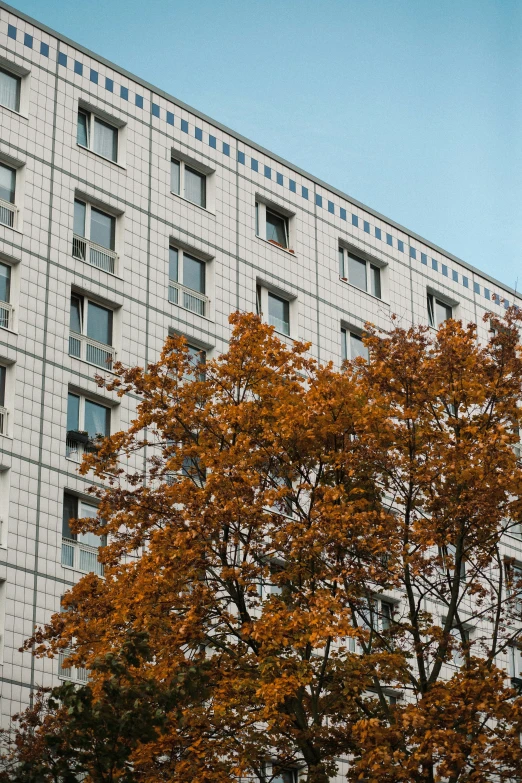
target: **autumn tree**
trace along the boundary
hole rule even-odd
[[[521,583],[507,543],[521,522],[522,474],[515,451],[521,414],[522,359],[518,346],[518,313],[511,309],[502,321],[492,316],[489,343],[478,345],[476,327],[449,320],[440,330],[392,328],[387,334],[368,327],[369,362],[358,359],[338,370],[310,359],[307,344],[285,345],[256,316],[235,314],[229,351],[202,366],[190,356],[182,338],[169,338],[158,362],[144,369],[115,366],[115,379],[98,381],[120,396],[131,393],[140,399],[133,426],[106,439],[81,467],[98,479],[99,518],[79,521],[78,528],[109,536],[101,555],[105,576],[86,575],[65,597],[65,609],[31,640],[40,656],[71,649],[70,662],[89,668],[86,721],[93,737],[103,737],[115,709],[115,759],[98,772],[82,738],[82,717],[75,714],[74,732],[56,695],[41,698],[29,731],[25,715],[13,749],[7,751],[8,781],[23,750],[39,758],[52,736],[55,749],[65,735],[70,768],[80,755],[89,780],[222,782],[243,776],[259,781],[288,780],[297,768],[307,783],[326,783],[340,768],[351,780],[473,783],[520,780],[522,700],[505,671],[506,659],[519,648]],[[142,646],[115,674],[106,661],[118,661],[137,633]],[[133,731],[132,716],[152,716],[142,737]],[[54,780],[43,763],[39,780]],[[118,722],[119,704],[125,707],[125,722]]]

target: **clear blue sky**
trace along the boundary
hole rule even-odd
[[[522,290],[522,0],[257,0],[12,0],[13,5],[261,144],[510,285]]]

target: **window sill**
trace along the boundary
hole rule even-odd
[[[296,254],[294,250],[285,248],[278,244],[270,240],[264,238],[257,234],[256,233],[256,238],[272,247],[285,253],[293,258],[297,258]]]
[[[28,115],[16,110],[2,104],[0,104],[0,109],[4,109],[8,111],[13,115],[27,122],[29,122],[29,117]]]
[[[172,191],[170,191],[170,195],[175,197],[186,203],[197,208],[201,210],[206,214],[215,218],[216,217],[216,213],[207,207],[203,207],[195,202],[193,202],[183,196]]]
[[[374,295],[369,292],[354,285],[350,283],[348,279],[339,276],[339,280],[350,287],[352,289],[363,294],[368,296],[374,300],[383,304],[389,307],[389,303],[383,299]]]
[[[126,171],[126,166],[118,162],[104,156],[96,152],[90,148],[83,145],[77,142],[77,146],[78,148],[87,152],[91,154],[96,158],[114,165],[123,170]]]

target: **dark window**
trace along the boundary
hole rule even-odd
[[[0,164],[0,199],[10,203],[14,203],[15,198],[16,170],[3,164]]]
[[[366,262],[348,252],[348,259],[349,281],[351,284],[365,291],[367,290],[366,266],[367,266]]]
[[[78,113],[77,136],[77,143],[82,146],[87,147],[89,146],[89,133],[90,117],[88,113],[79,109]]]
[[[0,365],[0,406],[4,407],[5,403],[5,393],[6,371],[6,367]]]
[[[0,263],[0,301],[8,303],[10,302],[10,291],[11,271],[11,267],[6,264]]]
[[[266,212],[266,239],[279,245],[284,248],[288,248],[288,219],[267,209]]]
[[[9,72],[2,69],[0,69],[0,105],[4,106],[15,111],[19,112],[20,94],[20,89],[21,79]]]
[[[91,206],[91,216],[90,237],[91,241],[107,249],[114,250],[115,240],[115,218]]]
[[[378,298],[381,298],[381,287],[380,268],[374,265],[370,265],[371,294]]]
[[[67,422],[67,431],[78,431],[79,427],[79,410],[80,396],[70,393],[68,395]]]
[[[91,339],[95,340],[106,345],[112,345],[112,330],[113,312],[109,309],[88,300],[87,325],[87,336]]]
[[[94,129],[93,150],[97,153],[113,161],[117,161],[118,139],[118,129],[103,121],[96,117],[94,119]]]
[[[78,499],[75,497],[66,493],[64,495],[62,525],[62,536],[67,539],[77,541],[77,534],[71,532],[70,525],[70,520],[78,518]]]
[[[268,323],[274,326],[277,331],[287,335],[290,333],[289,324],[289,303],[288,301],[269,292],[268,293]]]
[[[437,328],[446,320],[452,318],[452,307],[441,301],[429,293],[427,299],[429,325]]]
[[[181,165],[179,161],[173,159],[171,162],[171,192],[172,192],[178,195],[180,194],[180,179]]]
[[[170,247],[169,250],[169,279],[173,281],[178,282],[178,249]]]
[[[205,292],[205,263],[185,253],[183,255],[183,285],[186,287],[204,294]]]
[[[75,295],[71,295],[70,318],[70,330],[78,334],[82,334],[83,297]]]
[[[205,175],[185,165],[185,173],[184,194],[186,199],[202,207],[206,207],[206,179]]]
[[[86,207],[85,203],[75,199],[74,204],[74,213],[73,230],[74,234],[81,237],[85,236]]]

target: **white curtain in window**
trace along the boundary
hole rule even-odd
[[[116,156],[117,148],[116,144],[117,134],[117,129],[95,118],[94,141],[93,150],[99,154],[114,161],[116,160]]]
[[[18,112],[19,106],[19,87],[20,79],[4,71],[0,71],[0,104]]]
[[[190,201],[201,206],[205,207],[205,176],[185,166],[185,198]]]

